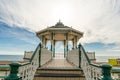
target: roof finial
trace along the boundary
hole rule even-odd
[[[59,20],[59,24],[61,22],[60,18]]]

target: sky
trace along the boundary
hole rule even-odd
[[[0,0],[0,54],[23,54],[25,50],[35,50],[36,47],[40,41],[36,36],[35,32],[54,25],[59,21],[59,18],[64,25],[69,26],[82,32],[84,32],[84,36],[79,40],[79,43],[82,43],[85,48],[86,51],[95,51],[96,55],[106,55],[119,56],[120,52],[120,36],[119,38],[120,32],[120,1],[118,0]],[[58,43],[58,45],[60,44],[62,43]],[[61,44],[61,48],[62,50],[62,46]]]

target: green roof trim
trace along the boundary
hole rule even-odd
[[[0,78],[5,78],[7,76],[0,76]]]
[[[113,67],[112,70],[115,71],[113,70],[120,71],[120,67]]]
[[[0,68],[10,68],[10,66],[8,65],[0,65]]]

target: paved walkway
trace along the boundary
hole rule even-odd
[[[54,59],[48,63],[42,66],[42,68],[54,68],[65,69],[69,69],[67,68],[73,69],[78,68],[74,65],[69,63],[69,61],[68,63],[66,59],[55,59],[57,58]]]

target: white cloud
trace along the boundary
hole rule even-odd
[[[1,25],[2,26],[0,30],[1,31],[1,35],[2,37],[6,37],[10,39],[14,39],[21,40],[28,43],[33,44],[38,44],[39,40],[35,35],[36,34],[25,29],[16,27],[17,28],[4,28],[2,27],[6,27]]]
[[[119,38],[120,32],[119,33],[120,27],[120,1],[118,0],[51,0],[53,1],[49,0],[0,0],[0,21],[4,22],[10,25],[18,25],[18,26],[30,28],[32,30],[37,31],[47,27],[47,26],[51,26],[54,25],[60,18],[62,21],[62,22],[69,26],[73,26],[73,28],[77,29],[84,32],[84,37],[81,41],[85,43],[95,42],[110,43],[120,43],[120,36]]]
[[[64,49],[63,42],[61,41],[57,41],[55,45],[56,54],[57,53],[64,53]],[[62,45],[61,46],[61,44],[62,44]]]
[[[113,47],[109,47],[107,50],[108,52],[117,53],[120,55],[120,44],[117,44]]]
[[[37,40],[39,40],[35,37],[34,33],[23,32],[21,33],[17,32],[9,31],[9,35],[10,33],[14,38],[27,42],[31,44],[38,44]]]

